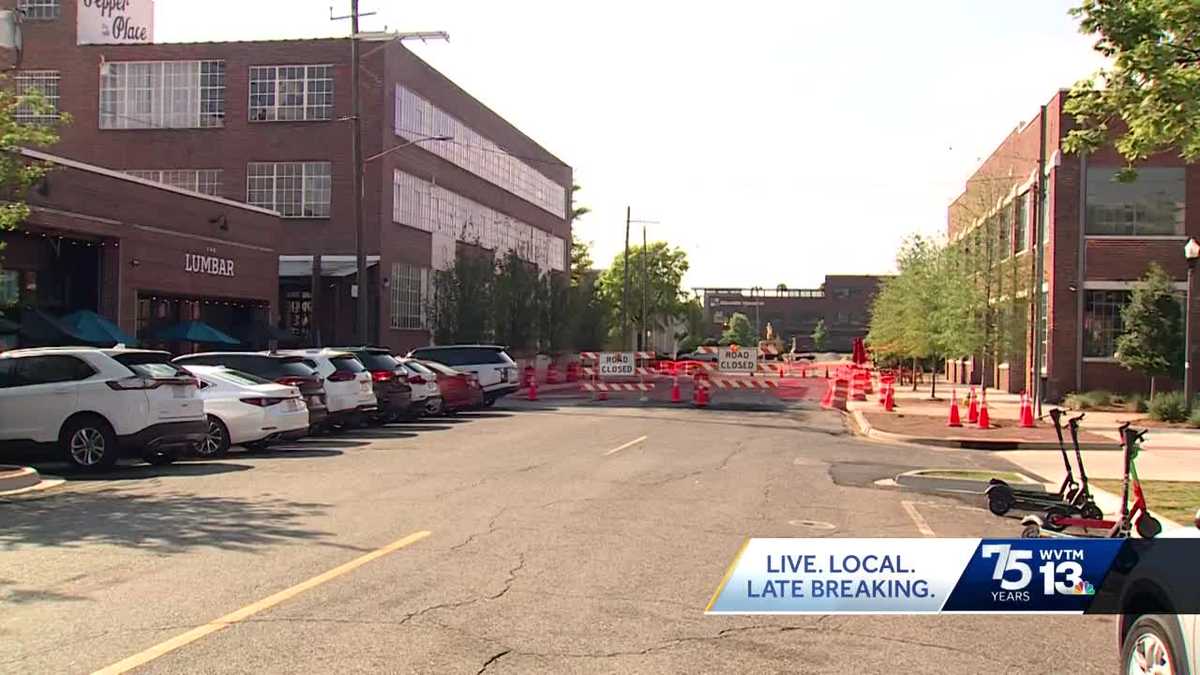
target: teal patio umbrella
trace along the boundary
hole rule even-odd
[[[202,321],[185,321],[152,332],[150,336],[153,340],[165,342],[189,342],[213,345],[240,345],[240,341]]]
[[[61,318],[60,322],[89,344],[104,345],[124,344],[128,346],[134,346],[138,343],[135,338],[123,332],[116,324],[95,312],[88,310],[79,310]]]

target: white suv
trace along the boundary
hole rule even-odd
[[[409,353],[408,357],[441,363],[462,372],[471,373],[475,375],[483,392],[485,406],[492,406],[497,399],[518,390],[519,382],[516,365],[506,352],[504,347],[493,345],[448,345],[418,348]]]
[[[194,447],[205,437],[206,427],[203,403],[197,396],[196,379],[171,363],[167,352],[113,348],[66,347],[13,350],[0,354],[0,445],[58,445],[67,462],[80,469],[95,470],[112,466],[121,454],[135,453],[152,463],[167,463]]]
[[[306,364],[317,371],[317,375],[323,379],[327,398],[328,423],[337,426],[353,425],[365,422],[367,414],[377,410],[377,400],[374,392],[372,375],[354,355],[348,352],[325,348],[326,349],[280,350],[278,354],[302,356]]]

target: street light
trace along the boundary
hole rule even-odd
[[[410,140],[359,161],[356,177],[355,223],[356,281],[358,291],[357,302],[356,343],[366,345],[373,341],[368,336],[370,307],[367,289],[368,277],[366,265],[364,222],[362,215],[362,206],[365,195],[365,184],[366,164],[393,152],[427,141],[442,141],[451,140],[451,136],[426,136]]]
[[[1197,259],[1200,259],[1200,245],[1195,238],[1190,238],[1184,247],[1184,252],[1187,263],[1187,289],[1185,299],[1184,321],[1185,325],[1185,362],[1184,387],[1186,408],[1190,412],[1192,408],[1193,394],[1193,371],[1192,367],[1193,349],[1191,331],[1191,314],[1193,290],[1193,282]]]

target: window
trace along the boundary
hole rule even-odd
[[[59,87],[60,75],[58,71],[39,70],[18,72],[15,77],[15,93],[19,96],[35,95],[41,100],[36,104],[31,101],[22,102],[14,111],[14,119],[18,122],[28,124],[51,124],[59,121]]]
[[[392,329],[425,329],[425,291],[428,281],[429,269],[402,263],[393,263],[390,283],[391,295],[391,311],[390,324]]]
[[[0,270],[0,308],[15,306],[20,301],[20,293],[19,272],[14,270]]]
[[[134,176],[178,188],[209,195],[219,195],[221,191],[223,170],[219,169],[171,169],[167,170],[134,170],[126,172]]]
[[[275,210],[285,217],[298,218],[328,218],[330,214],[331,186],[331,164],[327,162],[253,162],[248,165],[247,178],[247,202],[252,205]]]
[[[294,66],[255,66],[250,68],[250,88],[249,121],[262,121],[331,120],[333,112],[333,92],[332,65],[298,65]]]
[[[1085,298],[1084,329],[1084,357],[1112,357],[1116,352],[1116,339],[1123,331],[1122,310],[1129,301],[1131,295],[1130,291],[1110,290],[1087,290]]]
[[[1086,204],[1086,233],[1094,235],[1125,235],[1134,236],[1183,234],[1185,207],[1185,174],[1183,168],[1141,168],[1135,181],[1130,183],[1115,182],[1116,169],[1088,169]]]
[[[23,11],[26,19],[37,20],[53,20],[59,18],[61,10],[60,4],[60,0],[19,0],[17,4],[17,8]]]
[[[430,136],[449,136],[451,140],[423,142],[423,148],[561,218],[565,218],[567,193],[564,187],[450,115],[434,106],[427,100],[403,86],[397,86],[395,98],[395,133],[398,137],[415,140]]]
[[[71,382],[83,380],[95,374],[95,370],[91,367],[77,358],[70,356],[49,355],[25,357],[17,360],[16,369],[17,386],[25,386]]]
[[[206,128],[223,126],[225,65],[223,61],[156,61],[152,62],[107,62],[101,68],[100,101],[100,129],[110,129]]]
[[[1017,200],[1015,221],[1014,244],[1014,250],[1019,253],[1028,249],[1029,245],[1030,196],[1030,193],[1027,192],[1020,195]]]

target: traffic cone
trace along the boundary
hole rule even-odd
[[[529,383],[528,398],[529,401],[538,401],[537,393],[537,389],[536,378],[532,378]]]
[[[834,390],[836,385],[834,380],[827,379],[827,390],[820,403],[822,408],[831,408],[834,394]]]
[[[948,427],[962,427],[962,424],[956,393],[952,391],[951,404],[949,412]]]
[[[894,385],[890,383],[881,385],[885,390],[884,410],[891,413],[895,408],[894,395]]]
[[[696,406],[702,408],[707,407],[709,400],[708,388],[703,383],[698,389],[698,394],[696,404]]]
[[[987,409],[986,398],[986,388],[982,392],[982,397],[978,412],[978,427],[981,429],[990,429],[990,417]]]
[[[1034,428],[1035,424],[1034,419],[1031,401],[1030,397],[1023,391],[1021,396],[1020,419],[1019,425],[1023,428]]]
[[[970,388],[968,408],[968,422],[973,423],[978,423],[980,412],[974,386]]]
[[[672,382],[671,395],[671,403],[681,403],[681,392],[678,377],[674,377]]]

